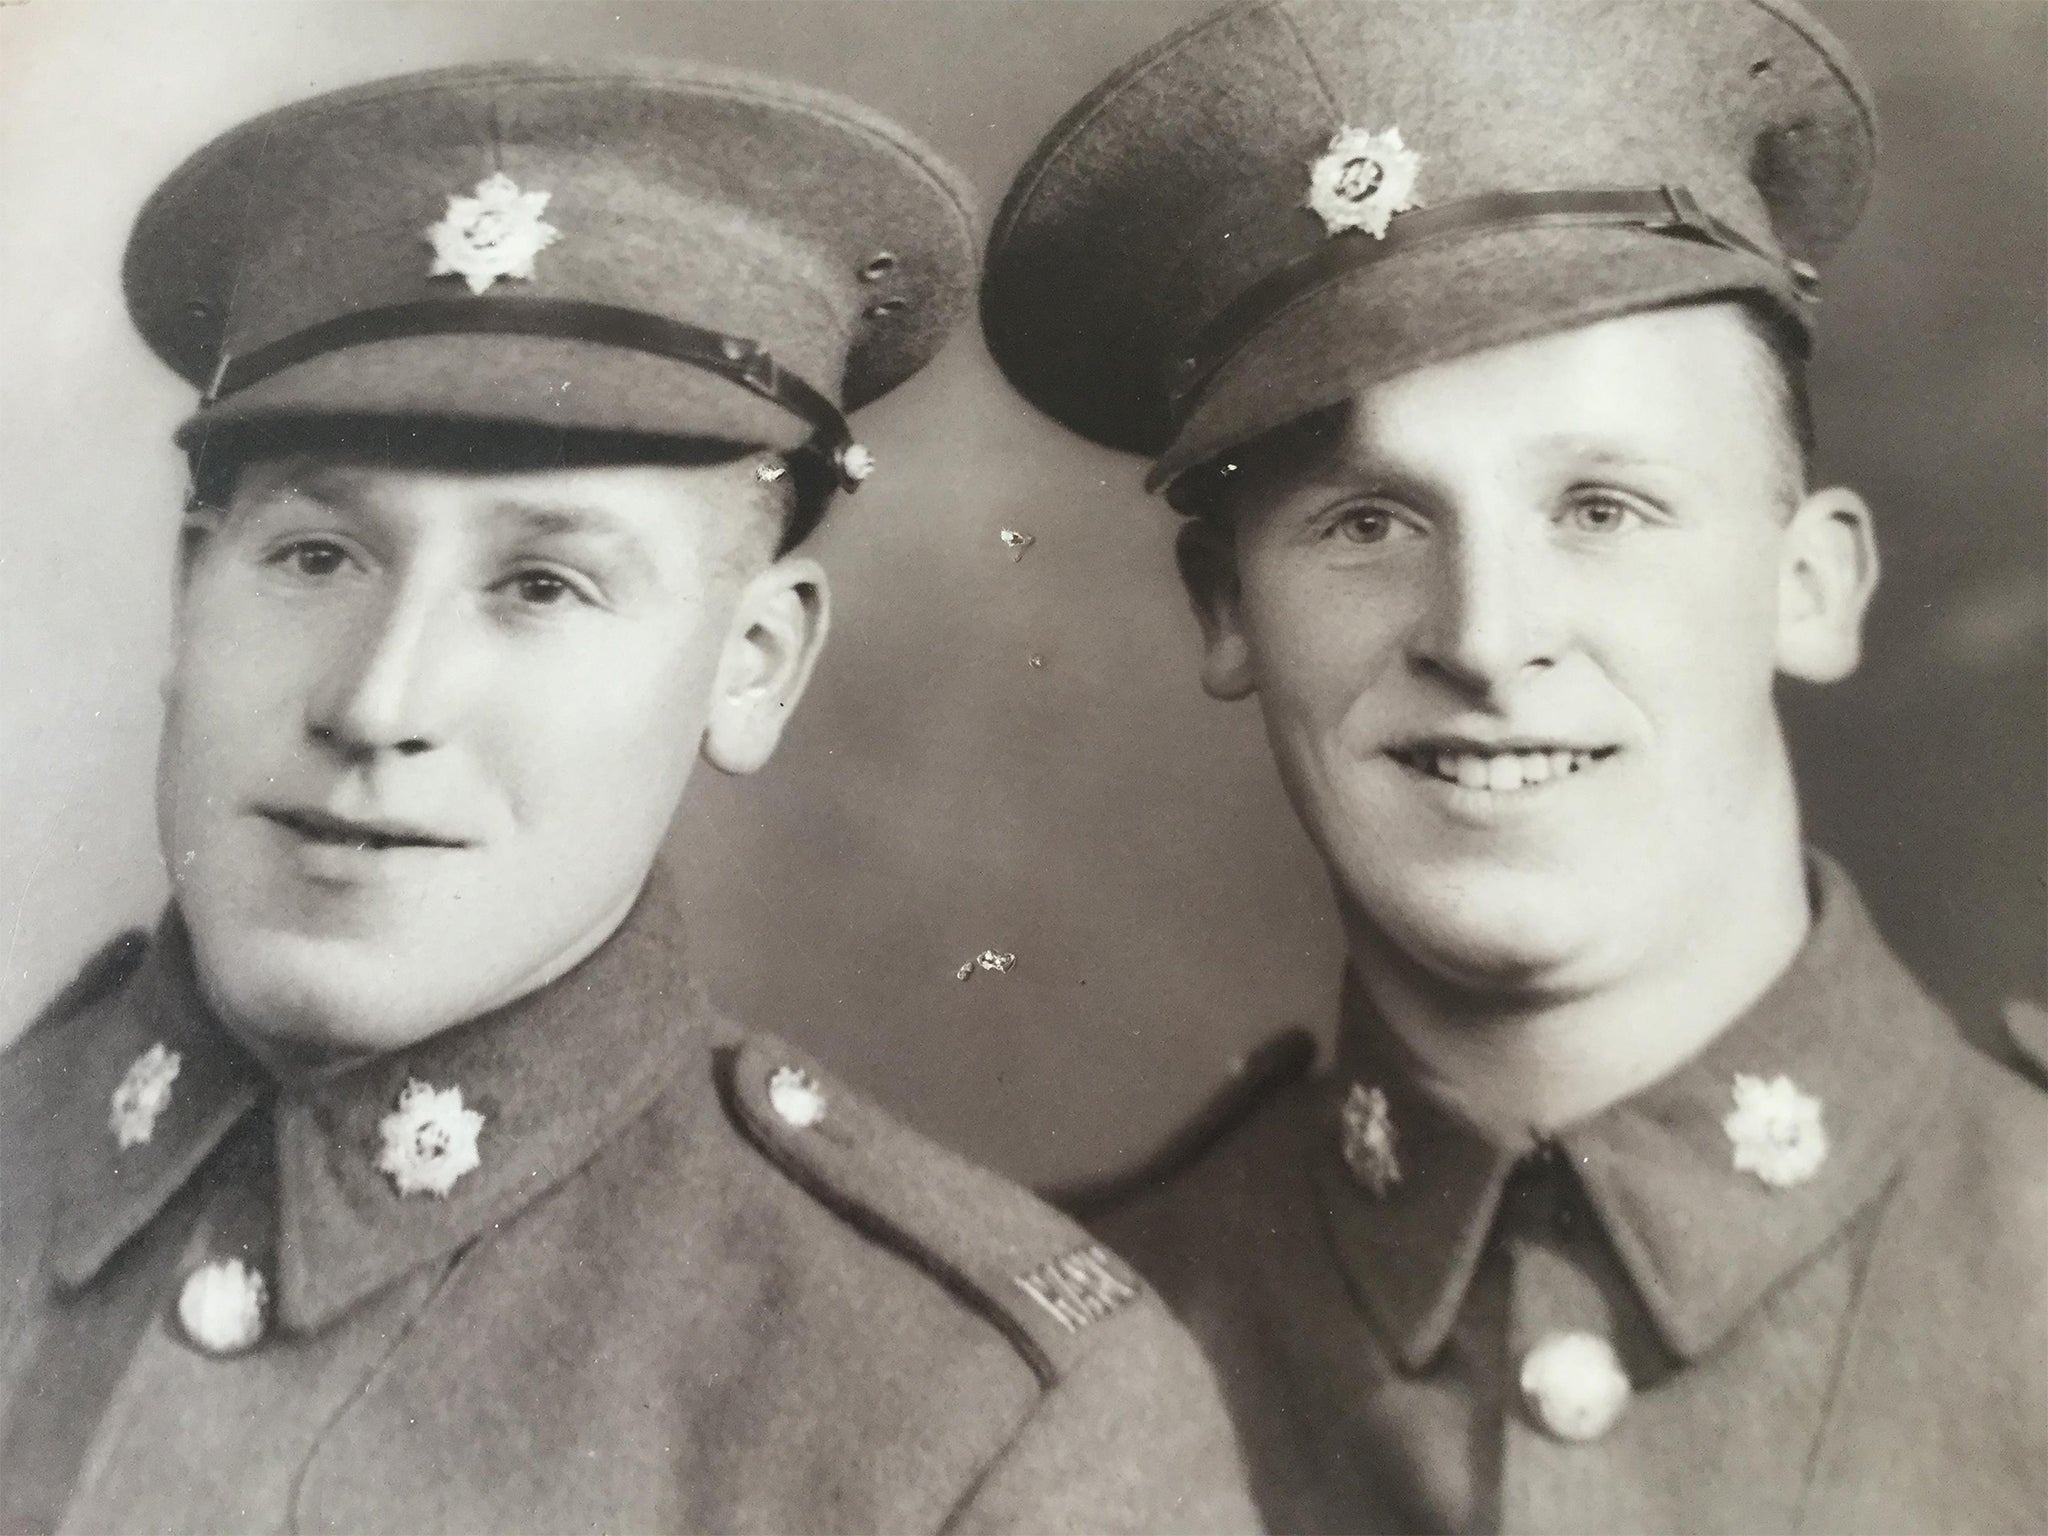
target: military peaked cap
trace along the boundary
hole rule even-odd
[[[1859,217],[1875,164],[1875,111],[1846,51],[1792,0],[1243,0],[1172,36],[1110,76],[1055,127],[1015,179],[992,233],[981,312],[992,353],[1017,389],[1063,424],[1107,446],[1156,456],[1152,487],[1245,441],[1387,378],[1451,357],[1637,310],[1725,293],[1757,294],[1805,336],[1815,269]]]
[[[896,387],[930,360],[965,309],[975,272],[975,214],[960,177],[901,128],[852,102],[776,80],[689,64],[503,64],[449,68],[384,80],[298,102],[229,130],[177,169],[142,209],[127,251],[124,282],[133,319],[155,352],[206,395],[178,438],[188,448],[219,426],[279,416],[400,415],[710,439],[783,450],[814,442],[833,455],[850,486],[868,467],[841,415]]]

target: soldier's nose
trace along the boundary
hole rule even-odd
[[[1538,556],[1501,530],[1463,531],[1444,542],[1442,556],[1427,596],[1425,611],[1410,635],[1409,653],[1415,667],[1453,683],[1461,692],[1484,695],[1498,690],[1529,671],[1553,666],[1561,642],[1551,582]]]
[[[402,596],[386,612],[370,622],[335,661],[307,701],[307,734],[314,742],[351,760],[387,752],[412,756],[432,750],[441,741],[449,652],[455,641],[436,620],[429,604]]]

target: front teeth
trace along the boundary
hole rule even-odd
[[[1607,754],[1601,752],[1559,749],[1548,751],[1525,751],[1488,754],[1439,752],[1408,758],[1411,764],[1470,791],[1509,792],[1546,783],[1550,780],[1581,772]]]

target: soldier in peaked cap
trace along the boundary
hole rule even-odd
[[[1804,848],[1773,680],[1831,681],[1852,670],[1876,569],[1869,510],[1852,491],[1808,485],[1803,377],[1816,267],[1856,220],[1874,166],[1873,108],[1846,52],[1790,0],[1409,4],[1274,0],[1228,7],[1120,69],[1053,130],[1015,182],[992,237],[982,313],[994,355],[1023,394],[1082,435],[1155,458],[1151,481],[1185,515],[1178,560],[1203,631],[1202,683],[1220,699],[1257,695],[1289,798],[1329,869],[1350,952],[1335,1063],[1310,1076],[1306,1041],[1279,1043],[1148,1167],[1075,1200],[1180,1309],[1219,1367],[1268,1521],[1283,1530],[1999,1530],[2037,1527],[2048,1508],[2048,1100],[1972,1051],[1888,952],[1840,867]]]
[[[921,368],[965,306],[975,261],[968,204],[948,169],[897,128],[848,103],[767,80],[701,70],[506,65],[413,75],[299,103],[225,134],[176,171],[140,215],[126,262],[130,309],[149,344],[206,395],[180,436],[193,461],[160,768],[160,832],[175,895],[156,933],[115,943],[0,1063],[0,1527],[10,1530],[819,1530],[1236,1528],[1254,1523],[1222,1406],[1196,1347],[1120,1260],[1034,1198],[918,1139],[788,1046],[725,1021],[698,993],[679,954],[678,907],[653,862],[695,758],[743,774],[768,758],[825,635],[825,574],[799,547],[831,492],[872,467],[842,416]]]

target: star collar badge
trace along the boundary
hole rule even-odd
[[[391,1179],[399,1195],[426,1194],[444,1199],[460,1178],[480,1165],[476,1142],[486,1117],[464,1105],[460,1087],[439,1089],[413,1078],[399,1095],[396,1109],[381,1120],[379,1127],[382,1146],[374,1166]]]
[[[110,1097],[109,1127],[121,1149],[150,1142],[156,1122],[170,1104],[173,1084],[181,1069],[181,1056],[158,1041],[132,1063]]]
[[[1781,1074],[1769,1080],[1746,1074],[1735,1074],[1732,1087],[1734,1108],[1722,1122],[1732,1146],[1733,1167],[1751,1174],[1773,1189],[1789,1188],[1807,1182],[1818,1172],[1828,1156],[1829,1142],[1823,1122],[1821,1100],[1802,1091],[1789,1077]]]
[[[1360,229],[1376,239],[1384,238],[1393,215],[1421,206],[1415,194],[1422,158],[1405,146],[1398,126],[1375,132],[1345,126],[1331,138],[1324,154],[1312,164],[1307,207],[1321,218],[1329,235]]]
[[[523,191],[501,171],[479,181],[470,195],[450,194],[443,218],[424,232],[435,253],[429,276],[461,276],[472,294],[481,295],[501,278],[533,280],[535,256],[560,238],[560,231],[542,218],[552,193]]]
[[[1385,1093],[1380,1088],[1354,1083],[1349,1090],[1341,1110],[1341,1154],[1352,1176],[1377,1197],[1383,1197],[1392,1186],[1400,1182],[1402,1176],[1396,1149],[1396,1134]]]

